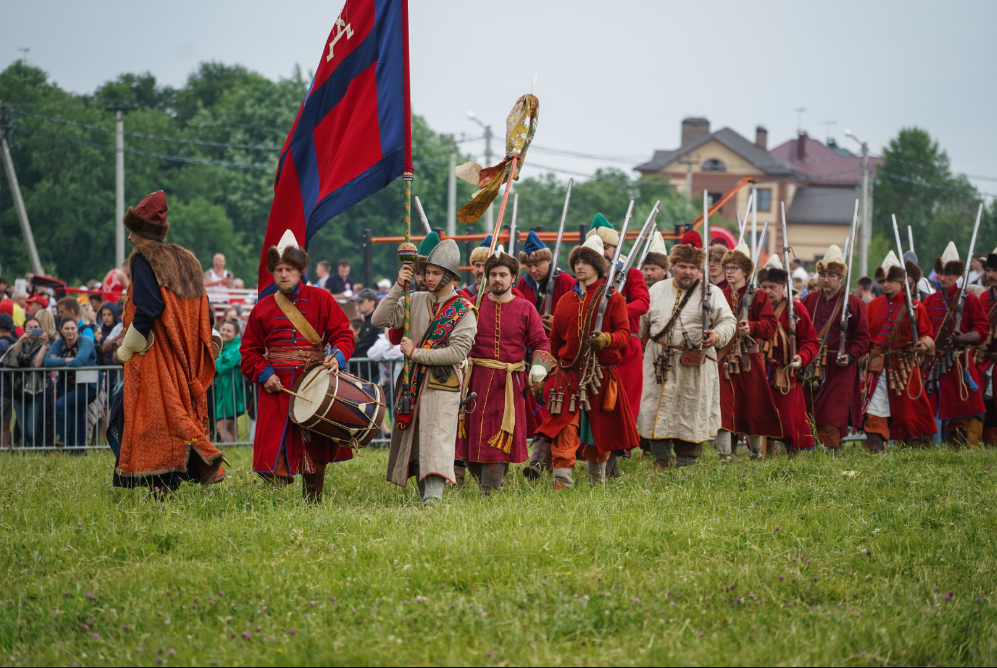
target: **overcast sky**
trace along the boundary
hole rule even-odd
[[[706,115],[714,130],[727,125],[751,139],[758,123],[768,127],[770,148],[796,135],[801,106],[803,129],[823,140],[828,131],[850,149],[856,146],[842,135],[847,128],[868,142],[875,153],[903,127],[916,125],[929,131],[949,153],[955,171],[989,178],[973,181],[982,192],[997,193],[997,39],[997,1],[847,0],[819,3],[790,1],[712,2],[539,0],[501,4],[450,0],[410,0],[413,111],[425,116],[435,131],[481,136],[466,114],[471,109],[498,130],[516,97],[528,91],[536,73],[541,120],[525,176],[544,166],[588,174],[607,164],[628,169],[650,157],[654,149],[676,148],[683,116]],[[84,94],[123,72],[152,72],[161,84],[180,85],[201,60],[241,64],[272,78],[289,76],[296,63],[307,73],[315,69],[343,1],[174,0],[168,3],[109,1],[0,0],[0,67],[21,57],[18,47],[30,48],[26,58],[66,89]],[[539,148],[604,157],[597,161],[556,155]],[[483,142],[464,144],[470,152],[483,153]]]

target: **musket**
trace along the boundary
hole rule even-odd
[[[425,229],[427,235],[433,233],[431,228],[427,217],[421,204],[421,202],[418,196],[414,197],[417,212],[422,223]]]
[[[840,325],[838,359],[842,359],[847,355],[846,346],[846,339],[849,321],[851,316],[849,308],[850,302],[851,253],[854,249],[856,230],[858,220],[859,206],[859,200],[856,198],[854,210],[853,219],[848,238],[846,237],[844,257],[847,259],[848,263],[846,268],[845,287],[843,295],[844,302],[842,306],[842,311]]]
[[[745,292],[745,296],[742,305],[742,319],[748,319],[748,310],[750,306],[754,288],[755,279],[758,267],[758,260],[761,250],[760,242],[757,248],[755,248],[751,258],[752,262],[752,273],[746,285]],[[764,221],[760,239],[765,237],[769,221]]]
[[[784,361],[787,366],[791,365],[796,355],[796,331],[795,308],[793,297],[793,291],[792,278],[788,271],[789,263],[789,250],[787,225],[784,202],[780,202],[781,210],[783,243],[784,247],[784,265],[787,269],[787,295],[789,315],[789,359]]]
[[[710,330],[710,321],[711,309],[709,299],[709,287],[710,283],[709,268],[709,245],[708,202],[708,193],[704,188],[704,194],[703,207],[704,211],[703,218],[703,225],[704,239],[708,240],[703,244],[707,250],[704,260],[702,281],[703,285],[702,319],[703,329],[702,339],[705,340],[706,336],[706,331]],[[743,227],[742,229],[742,238],[743,236]]]
[[[557,267],[564,229],[572,191],[573,182],[573,178],[569,178],[568,184],[557,236],[552,258],[549,267],[546,280],[544,302],[544,308],[543,315],[550,315],[552,311],[553,296],[555,284],[558,272]]]
[[[953,331],[953,335],[959,333],[961,329],[969,277],[978,230],[980,225],[983,208],[983,204],[981,203],[978,210],[978,214],[975,223],[968,254],[966,256],[965,268],[959,295],[956,306],[956,312]]]
[[[622,227],[620,234],[621,242],[617,245],[606,282],[606,287],[600,299],[595,324],[592,331],[593,335],[597,332],[601,332],[605,313],[610,295],[612,285],[615,279],[616,269],[622,249],[622,239],[625,239],[625,235],[631,218],[635,202],[631,199]]]
[[[660,200],[658,200],[655,205],[652,211],[653,217],[651,221],[651,226],[647,233],[646,241],[637,264],[638,269],[642,268],[650,249],[653,235],[656,230],[656,217],[660,209]]]
[[[751,211],[755,193],[753,188],[748,197],[744,218],[743,221],[738,217],[739,231],[738,245],[743,243],[748,221],[748,217]],[[736,216],[737,218],[737,212],[735,212]]]
[[[909,245],[909,250],[914,253],[914,244],[912,231],[912,227],[909,225],[907,226]]]
[[[910,321],[911,333],[911,347],[918,343],[916,315],[907,277],[906,265],[903,259],[903,251],[897,222],[895,214],[892,214],[892,220],[895,236],[895,240],[900,257],[901,266],[904,274],[903,288],[907,304],[908,316]]]
[[[615,281],[614,289],[618,291],[622,291],[627,281],[631,269],[634,265],[640,247],[643,241],[648,240],[644,247],[649,248],[650,231],[653,230],[657,214],[660,207],[660,200],[658,200],[654,206],[632,247],[630,253],[624,266],[617,275]],[[643,258],[646,254],[646,250],[641,257],[641,261],[636,267],[642,266]]]
[[[518,192],[513,193],[513,206],[512,217],[510,227],[509,247],[508,254],[515,258],[516,256],[515,249],[518,238],[517,227],[516,225],[518,209]]]

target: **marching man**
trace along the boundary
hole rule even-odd
[[[995,333],[997,333],[997,247],[986,256],[984,268],[987,289],[980,297],[981,304],[990,327],[989,332],[982,344],[977,348],[975,357],[978,367],[978,373],[982,379],[981,390],[986,410],[983,428],[983,442],[990,445],[997,445],[997,404],[994,389],[994,361],[997,357],[997,345],[995,345]]]
[[[470,302],[475,303],[478,295],[479,287],[484,271],[484,266],[489,256],[492,239],[492,235],[488,234],[480,245],[474,248],[469,255],[469,263],[472,268],[474,279],[473,283],[458,291],[459,294]]]
[[[655,231],[652,237],[649,249],[640,268],[646,284],[649,290],[655,284],[667,278],[670,267],[669,255],[660,231]]]
[[[477,395],[468,401],[472,407],[461,413],[458,429],[457,455],[465,460],[467,467],[480,484],[481,493],[486,495],[498,489],[505,477],[510,463],[521,463],[527,459],[528,430],[526,416],[527,405],[523,389],[541,387],[549,371],[556,363],[550,352],[550,344],[536,309],[524,299],[516,299],[511,288],[519,270],[519,261],[506,253],[495,253],[485,263],[483,269],[488,281],[488,292],[479,306],[476,338],[469,355],[465,396]],[[532,350],[532,362],[528,370],[524,360],[528,349]]]
[[[866,305],[859,297],[847,294],[842,284],[848,270],[841,249],[835,245],[831,245],[816,266],[820,289],[809,293],[803,298],[802,303],[812,317],[820,348],[812,363],[812,371],[803,389],[805,404],[811,412],[816,429],[818,441],[832,452],[838,452],[842,438],[847,435],[849,424],[857,430],[862,424],[862,396],[860,386],[859,361],[869,350],[869,329]],[[848,308],[847,328],[842,335],[841,316],[846,303]],[[843,334],[845,338],[844,354],[840,354]]]
[[[773,254],[758,274],[760,288],[767,294],[779,324],[776,336],[765,345],[765,356],[771,392],[782,422],[783,432],[782,441],[789,455],[815,449],[814,437],[808,418],[802,387],[796,376],[800,370],[812,362],[820,348],[817,336],[806,308],[798,301],[794,300],[795,334],[790,328],[788,300],[793,298],[791,294],[787,294],[789,274],[780,262],[778,254]],[[795,338],[795,354],[789,359],[792,338]],[[767,448],[770,453],[775,453],[774,443]]]
[[[401,352],[409,359],[412,369],[411,389],[414,396],[409,415],[398,414],[396,405],[386,480],[404,488],[409,477],[416,476],[422,505],[437,505],[441,500],[446,481],[455,482],[454,468],[455,448],[463,378],[461,366],[473,344],[477,327],[472,305],[452,289],[460,264],[460,253],[455,241],[448,239],[439,243],[428,255],[425,262],[426,292],[412,293],[410,311],[410,338],[401,338]],[[395,284],[373,312],[372,324],[377,327],[399,328],[404,325],[404,288],[413,278],[413,265],[407,263],[402,265]]]
[[[721,426],[717,348],[726,345],[734,335],[736,322],[721,289],[711,286],[708,294],[710,309],[709,329],[703,331],[703,287],[698,276],[706,256],[699,233],[691,230],[672,249],[670,259],[673,275],[672,279],[659,281],[650,289],[650,309],[641,319],[641,332],[646,341],[643,360],[643,391],[638,423],[639,434],[648,442],[657,467],[666,468],[672,465],[673,451],[680,467],[693,465],[701,454],[703,442],[716,435]]]
[[[864,412],[865,416],[863,428],[867,436],[866,447],[872,453],[883,452],[888,440],[906,441],[929,447],[937,430],[917,361],[919,355],[930,356],[934,354],[933,326],[922,303],[914,302],[917,342],[912,341],[912,329],[904,290],[905,270],[892,249],[876,271],[876,278],[885,294],[870,301],[867,307],[870,326],[871,347],[863,380]]]

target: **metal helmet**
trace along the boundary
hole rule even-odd
[[[442,268],[454,276],[459,275],[460,259],[460,251],[455,241],[451,239],[447,239],[440,242],[429,254],[426,260],[426,264],[431,264]]]

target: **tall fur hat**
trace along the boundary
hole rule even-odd
[[[903,282],[905,273],[904,269],[894,252],[890,250],[883,262],[875,271],[875,280],[880,283],[886,280],[892,282]]]
[[[698,231],[694,230],[689,230],[682,238],[678,244],[673,245],[669,255],[669,260],[672,265],[679,263],[691,264],[702,267],[707,253],[703,249],[702,239]]]
[[[829,272],[838,274],[840,276],[845,276],[847,272],[847,267],[845,263],[842,251],[837,245],[830,245],[821,261],[817,261],[816,268],[818,274]]]
[[[709,250],[709,256],[711,261],[723,262],[723,258],[730,249],[726,246],[718,243],[710,245]]]
[[[608,261],[603,257],[604,247],[602,239],[597,235],[592,235],[587,238],[584,244],[573,248],[569,256],[569,267],[574,273],[576,261],[581,260],[595,268],[600,277],[605,277],[607,269]]]
[[[907,270],[908,276],[913,279],[915,283],[919,282],[923,275],[923,273],[919,265],[917,256],[912,249],[904,252],[903,256],[904,260],[904,264]]]
[[[750,249],[746,244],[741,243],[734,249],[726,252],[721,262],[725,266],[731,263],[736,264],[742,268],[746,276],[751,276],[754,266],[750,256]]]
[[[487,259],[484,266],[484,274],[486,279],[493,268],[500,266],[504,266],[508,268],[512,275],[513,279],[517,278],[520,270],[520,263],[515,257],[503,252],[496,252]]]
[[[161,190],[150,194],[140,202],[137,206],[126,211],[123,221],[124,226],[132,232],[146,238],[161,242],[165,240],[170,225],[166,219],[168,206],[165,193]]]
[[[783,266],[778,254],[773,253],[766,263],[759,271],[757,276],[759,284],[767,282],[786,284],[789,275],[787,270]]]
[[[936,273],[942,275],[955,275],[959,276],[963,275],[965,268],[964,262],[960,259],[958,251],[954,243],[950,241],[941,256],[936,259],[934,267]]]
[[[997,248],[993,249],[986,257],[984,265],[986,269],[997,269]]]
[[[644,265],[651,264],[662,267],[665,271],[669,271],[670,265],[667,249],[660,231],[655,231],[650,241],[649,248],[644,260]]]
[[[523,247],[519,253],[519,260],[521,264],[525,264],[552,260],[553,255],[551,250],[544,244],[535,231],[531,230],[528,235]]]
[[[309,259],[308,254],[298,246],[295,236],[290,230],[286,230],[276,246],[271,246],[267,252],[267,270],[272,273],[278,264],[287,264],[304,273],[308,265]]]
[[[469,258],[469,262],[472,266],[476,262],[483,262],[487,261],[491,252],[491,245],[493,238],[489,233],[479,246],[475,247],[471,252]]]
[[[604,245],[619,246],[619,234],[613,225],[607,220],[603,214],[597,213],[593,219],[591,226],[586,238],[590,238],[596,235],[600,237]]]

